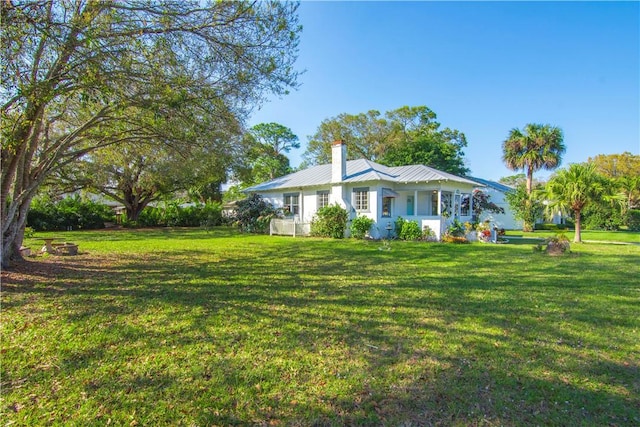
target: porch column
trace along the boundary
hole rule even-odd
[[[413,202],[414,204],[414,208],[413,212],[414,216],[417,216],[418,214],[418,190],[414,190],[414,197]]]
[[[442,198],[441,189],[439,189],[438,192],[438,208],[437,210],[438,216],[442,216]]]
[[[300,190],[299,203],[300,214],[299,217],[299,222],[302,223],[304,222],[304,195],[303,190]]]

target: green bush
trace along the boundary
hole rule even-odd
[[[446,231],[447,234],[456,237],[465,237],[466,233],[467,233],[465,225],[462,223],[456,218],[453,221],[448,227]]]
[[[311,236],[321,237],[343,238],[344,236],[348,218],[348,212],[337,204],[336,205],[326,206],[318,210],[311,223]]]
[[[364,216],[358,216],[352,220],[351,227],[350,225],[351,236],[357,239],[364,239],[374,223],[374,220],[368,217]]]
[[[435,231],[431,229],[427,224],[423,228],[422,234],[422,238],[427,241],[435,241],[437,240]]]
[[[423,234],[417,221],[403,221],[399,235],[399,238],[403,240],[417,240],[421,239]]]
[[[136,225],[142,227],[158,227],[164,225],[163,212],[162,210],[156,207],[152,206],[147,206],[140,212]],[[123,225],[128,226],[127,221],[123,220]]]
[[[534,252],[545,252],[551,255],[558,255],[563,254],[570,251],[570,243],[568,237],[562,232],[558,232],[555,236],[547,238],[542,242],[534,246],[533,249]]]
[[[173,227],[199,227],[197,226],[209,227],[218,226],[224,224],[222,213],[222,205],[217,202],[208,202],[205,204],[199,204],[191,206],[182,206],[176,201],[167,203],[164,207],[156,207],[148,206],[143,209],[138,218],[137,225],[145,227],[160,227],[164,226]]]
[[[33,237],[35,234],[35,230],[31,227],[25,227],[24,233],[24,237],[29,238]]]
[[[559,231],[568,229],[569,226],[566,224],[544,223],[538,223],[534,225],[534,230]]]
[[[403,225],[406,221],[406,220],[399,216],[395,221],[394,226],[395,232],[397,237],[400,238],[400,236],[402,229]]]
[[[627,212],[627,214],[625,220],[627,226],[629,231],[640,231],[640,209],[632,209]]]
[[[245,199],[237,202],[237,206],[235,218],[235,223],[243,232],[258,233],[265,233],[268,229],[271,218],[275,216],[276,212],[272,205],[266,201],[259,195],[254,193]]]
[[[619,229],[625,222],[620,209],[614,207],[606,203],[589,204],[582,212],[582,225],[584,229],[595,230],[601,230],[614,231]]]
[[[468,243],[466,236],[467,231],[467,227],[457,219],[453,219],[455,220],[449,225],[442,238],[442,241],[448,243]]]
[[[27,215],[27,225],[37,231],[51,231],[73,229],[95,229],[104,228],[104,222],[114,221],[114,213],[108,206],[77,196],[67,197],[58,201],[54,201],[50,198],[46,197],[40,197],[33,200]]]

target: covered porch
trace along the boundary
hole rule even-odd
[[[397,218],[401,217],[409,221],[417,221],[423,230],[426,225],[434,232],[439,240],[449,225],[456,219],[462,222],[472,221],[473,211],[473,197],[470,189],[468,193],[458,190],[434,189],[395,190],[393,194],[382,194],[383,214],[379,222],[385,230],[389,230],[389,223],[393,224]]]

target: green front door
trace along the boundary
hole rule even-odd
[[[407,216],[413,216],[414,214],[414,196],[408,196],[407,199],[407,206],[406,213],[407,211]]]

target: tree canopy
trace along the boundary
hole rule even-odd
[[[366,158],[390,166],[396,166],[412,164],[424,164],[447,172],[462,175],[469,171],[464,165],[464,147],[468,146],[463,132],[447,128],[441,129],[434,112],[425,106],[409,107],[405,106],[388,112],[383,115],[378,110],[371,110],[365,113],[353,114],[343,113],[335,117],[323,120],[314,135],[310,137],[307,150],[304,156],[306,164],[316,164],[329,163],[331,159],[331,141],[342,140],[348,147],[348,159]]]
[[[560,128],[546,124],[527,124],[522,131],[516,128],[512,129],[503,144],[503,160],[508,168],[514,170],[524,170],[527,178],[527,192],[531,193],[533,186],[533,174],[540,169],[553,170],[559,166],[566,148],[563,141],[563,133]]]
[[[588,158],[588,163],[594,163],[597,172],[609,178],[630,177],[636,177],[640,176],[640,155],[635,155],[629,152],[625,152],[621,154],[603,154],[597,155],[593,158]]]
[[[261,103],[269,93],[284,94],[297,86],[298,73],[294,68],[301,28],[298,23],[296,2],[214,2],[60,1],[3,2],[0,37],[3,60],[0,68],[4,88],[0,91],[2,150],[1,194],[2,218],[2,260],[4,266],[21,241],[28,207],[39,187],[52,172],[79,159],[95,149],[124,142],[151,143],[180,147],[191,143],[195,136],[229,119],[241,122],[250,110]],[[178,127],[165,124],[181,120],[180,132],[165,132]]]
[[[291,172],[289,161],[288,157],[283,153],[288,153],[292,149],[300,148],[300,144],[298,140],[298,136],[293,133],[290,128],[280,124],[271,122],[272,123],[261,123],[254,126],[249,130],[249,134],[245,138],[245,143],[249,145],[247,150],[248,154],[245,159],[245,173],[241,175],[243,183],[248,184],[253,184],[273,179]]]
[[[574,242],[581,242],[581,215],[583,210],[590,204],[602,201],[606,196],[607,185],[604,177],[598,174],[594,164],[571,164],[568,169],[559,170],[549,181],[545,186],[544,196],[548,203],[547,210],[558,209],[565,213],[569,212],[573,214],[575,221],[575,233]]]

